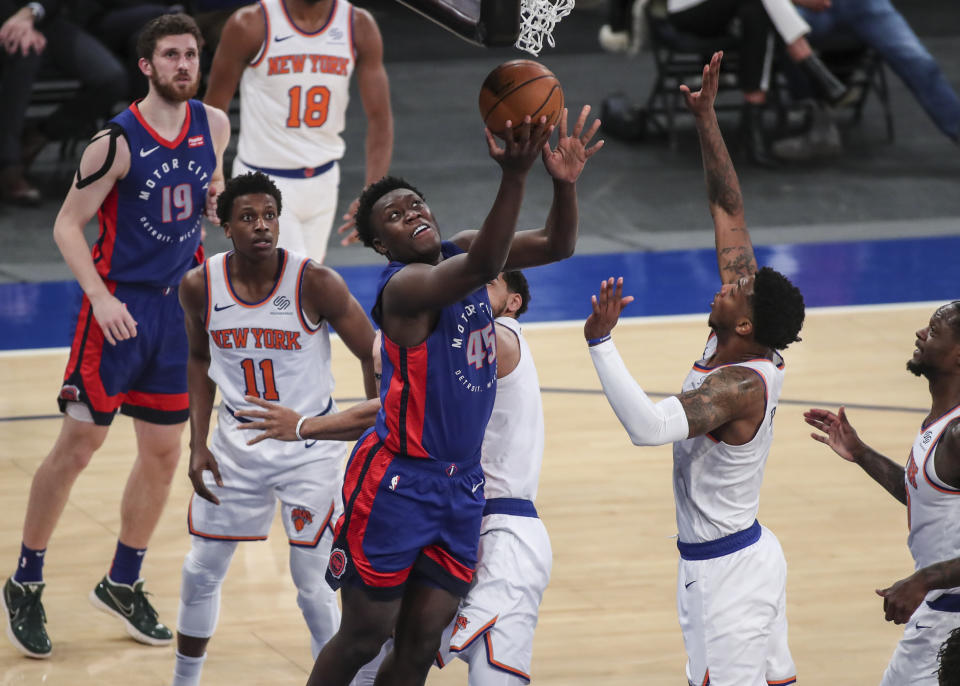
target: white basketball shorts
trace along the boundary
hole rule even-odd
[[[881,682],[881,686],[938,686],[938,662],[937,655],[941,646],[951,631],[960,626],[960,596],[952,594],[941,596],[930,601],[933,607],[926,601],[920,605],[910,618],[905,626],[903,636],[895,650]],[[933,609],[944,606],[953,606],[949,609]],[[928,597],[934,596],[938,591],[928,594]]]
[[[691,686],[759,686],[793,684],[796,680],[796,669],[788,647],[785,592],[786,588],[786,562],[779,541],[767,528],[761,526],[759,540],[724,556],[701,560],[679,559],[677,598],[679,618],[688,658],[687,678]]]
[[[444,631],[437,663],[442,667],[454,657],[468,658],[468,651],[485,650],[489,664],[495,668],[515,675],[529,682],[534,630],[537,624],[540,601],[549,581],[552,565],[552,550],[547,532],[540,518],[502,514],[490,514],[483,517],[477,566],[472,587],[462,602],[456,620]]]
[[[341,498],[342,468],[347,444],[339,441],[305,441],[294,455],[289,453],[289,444],[282,444],[287,453],[281,456],[270,450],[281,443],[270,439],[251,447],[244,444],[254,433],[236,430],[234,421],[222,412],[209,447],[218,462],[223,487],[217,486],[211,472],[203,472],[204,483],[221,502],[218,506],[193,493],[188,512],[190,534],[208,538],[234,540],[265,540],[272,524],[277,500],[281,503],[283,523],[291,545],[316,546],[326,528],[332,530],[342,510]]]

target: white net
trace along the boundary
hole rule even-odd
[[[521,29],[516,43],[516,47],[537,56],[542,49],[544,38],[553,48],[555,44],[552,32],[556,24],[570,13],[574,7],[574,0],[521,0]]]

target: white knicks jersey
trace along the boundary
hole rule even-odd
[[[248,395],[290,407],[299,414],[311,416],[334,410],[331,397],[334,386],[330,365],[331,351],[328,326],[325,321],[316,326],[308,322],[301,309],[300,288],[303,272],[309,262],[309,258],[281,250],[281,270],[275,286],[267,297],[256,303],[242,301],[231,286],[227,270],[230,253],[221,253],[207,259],[204,266],[208,300],[205,327],[209,335],[210,361],[208,374],[221,391],[221,402],[217,428],[211,442],[211,449],[225,441],[234,449],[257,451],[268,447],[272,454],[295,455],[303,451],[304,442],[284,442],[272,440],[251,448],[243,446],[256,433],[234,430],[238,422],[235,411],[260,408],[243,400]]]
[[[244,70],[240,81],[241,113],[237,156],[244,164],[263,168],[286,169],[313,168],[342,157],[346,147],[342,137],[349,98],[349,82],[354,69],[356,56],[353,32],[354,7],[345,0],[332,0],[331,14],[324,26],[315,33],[305,33],[296,26],[286,10],[283,0],[263,0],[259,3],[266,20],[264,43],[259,54]]]
[[[937,475],[935,465],[937,448],[948,425],[954,420],[960,418],[960,405],[919,430],[907,462],[905,473],[909,533],[908,545],[917,569],[960,556],[960,491],[945,484]],[[932,596],[938,596],[947,591],[937,589]]]
[[[765,384],[766,406],[763,419],[754,437],[744,445],[735,446],[718,441],[709,434],[675,442],[673,450],[674,462],[674,488],[679,541],[686,543],[700,543],[717,539],[748,528],[755,522],[759,506],[759,494],[773,435],[773,421],[782,386],[784,363],[779,353],[774,352],[774,360],[756,359],[732,365],[708,367],[707,362],[716,351],[717,339],[711,334],[701,360],[695,363],[683,384],[683,391],[697,389],[711,372],[726,366],[741,366],[755,371]]]
[[[484,493],[486,498],[515,498],[535,501],[544,451],[544,425],[540,385],[530,349],[521,332],[521,327],[515,318],[498,316],[494,322],[511,330],[517,336],[520,346],[520,359],[515,369],[497,381],[497,391],[492,413],[485,432],[481,452],[481,462],[485,477]]]

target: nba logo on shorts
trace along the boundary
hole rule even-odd
[[[339,579],[343,574],[345,570],[347,562],[345,552],[339,548],[334,548],[331,552],[328,562],[328,570],[334,578]]]
[[[390,482],[390,486],[389,487],[391,491],[395,491],[397,487],[399,479],[399,475],[394,475],[391,480]]]
[[[447,467],[446,471],[447,475],[451,477],[455,474],[457,470],[457,466],[455,464],[451,464]]]

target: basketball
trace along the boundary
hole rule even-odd
[[[564,106],[564,95],[559,81],[551,71],[541,64],[533,60],[519,59],[506,62],[496,67],[484,80],[479,97],[479,108],[484,122],[491,132],[502,137],[507,119],[511,121],[514,128],[519,127],[528,114],[534,123],[542,116],[546,116],[548,126],[557,124]]]

